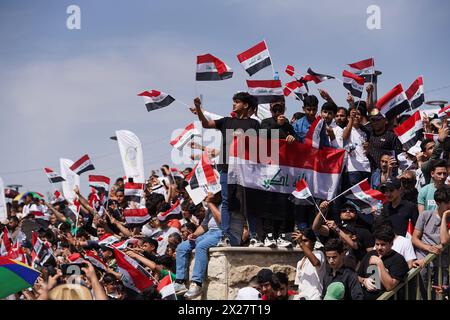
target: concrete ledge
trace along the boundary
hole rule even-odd
[[[290,284],[293,284],[295,276],[297,263],[303,256],[302,250],[297,248],[274,248],[222,247],[216,247],[209,250],[209,258],[207,274],[207,278],[203,285],[204,291],[202,296],[197,299],[202,300],[233,300],[239,289],[246,286],[252,277],[256,275],[261,268],[268,268],[275,272],[281,271],[286,272],[289,278]],[[190,271],[192,275],[194,260],[191,258]]]

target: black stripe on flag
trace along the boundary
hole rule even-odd
[[[147,111],[151,111],[162,108],[166,107],[176,100],[172,97],[173,96],[167,95],[164,99],[158,102],[148,103],[146,104],[147,110]]]
[[[251,76],[260,70],[270,65],[271,65],[271,60],[270,56],[268,57],[256,64],[246,69],[246,72]]]
[[[268,104],[272,102],[275,98],[279,97],[283,97],[283,95],[254,95],[255,98],[256,96],[259,105],[260,104]]]
[[[362,94],[362,91],[360,91],[353,87],[351,83],[345,83],[344,81],[343,85],[349,92],[350,90],[351,95],[354,96],[361,98]]]
[[[79,175],[80,175],[85,172],[91,170],[95,170],[95,168],[93,164],[92,163],[90,164],[86,167],[85,168],[78,172],[76,173]]]
[[[420,96],[415,99],[411,101],[411,108],[414,109],[418,108],[419,107],[423,104],[425,99],[424,98],[424,94],[421,94]]]
[[[49,179],[51,183],[56,183],[65,181],[65,179],[61,176],[55,176],[57,177],[49,178]]]
[[[220,75],[218,72],[197,72],[196,75],[196,81],[214,81],[223,80],[227,79],[232,78],[233,72],[226,72]]]
[[[397,105],[393,108],[392,108],[385,114],[385,118],[390,119],[391,119],[399,115],[408,109],[409,109],[410,106],[408,100],[405,99],[403,102]]]

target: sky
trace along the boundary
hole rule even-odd
[[[202,93],[204,106],[208,111],[227,116],[231,110],[233,93],[247,89],[245,80],[249,78],[237,61],[236,56],[265,38],[272,58],[274,70],[279,72],[282,83],[293,80],[284,71],[287,64],[291,64],[302,74],[310,67],[316,72],[340,76],[346,64],[374,56],[376,68],[384,73],[379,77],[378,92],[379,97],[399,83],[406,89],[417,76],[424,75],[425,100],[450,99],[449,53],[450,2],[437,0],[426,1],[322,0],[312,1],[290,0],[153,1],[83,0],[6,0],[0,2],[0,168],[0,176],[6,184],[23,184],[21,191],[52,191],[42,167],[50,167],[59,172],[59,158],[67,158],[75,161],[86,153],[90,156],[96,168],[95,174],[103,174],[114,179],[124,174],[117,143],[109,139],[117,130],[124,129],[134,132],[142,141],[146,174],[164,163],[172,164],[172,147],[168,144],[174,133],[196,119],[183,103],[191,104],[194,97]],[[233,79],[211,82],[195,82],[196,55],[212,53],[234,69]],[[177,101],[166,108],[148,112],[138,92],[152,89],[170,93]],[[339,105],[347,106],[345,99],[347,92],[337,80],[330,80],[317,85],[311,85],[311,93],[318,95],[317,88],[326,89]],[[70,15],[65,11],[69,5],[78,5],[81,11],[81,30],[69,30],[65,24]],[[381,29],[369,30],[365,24],[370,15],[366,11],[371,4],[380,7]],[[287,99],[287,116],[301,110],[301,105],[293,99]],[[272,68],[268,67],[254,75],[251,79],[272,79]],[[88,172],[81,176],[82,190],[87,188]],[[181,169],[190,165],[175,163]]]

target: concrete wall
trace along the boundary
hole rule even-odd
[[[290,284],[293,284],[296,271],[297,262],[302,258],[303,252],[299,249],[275,248],[277,249],[265,248],[229,247],[224,248],[211,248],[209,251],[209,259],[207,275],[207,279],[203,285],[204,291],[202,296],[197,299],[210,300],[233,300],[239,289],[246,286],[252,277],[256,275],[261,268],[268,268],[275,272],[281,271],[286,272],[289,278]],[[190,267],[190,274],[192,274],[194,261],[192,259]]]

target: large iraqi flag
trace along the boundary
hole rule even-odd
[[[304,179],[310,187],[311,192],[314,198],[330,200],[335,194],[339,184],[344,162],[345,150],[330,148],[316,149],[310,145],[297,142],[289,144],[284,140],[273,139],[269,140],[241,136],[238,140],[234,140],[231,146],[229,159],[228,184],[234,184],[253,189],[285,194],[291,194],[296,188],[297,181]],[[244,138],[249,139],[248,143],[243,143]],[[269,154],[272,156],[268,157],[259,154]]]
[[[239,61],[247,73],[251,76],[260,70],[272,64],[271,58],[265,41],[262,41],[257,44],[249,49],[237,55]]]

